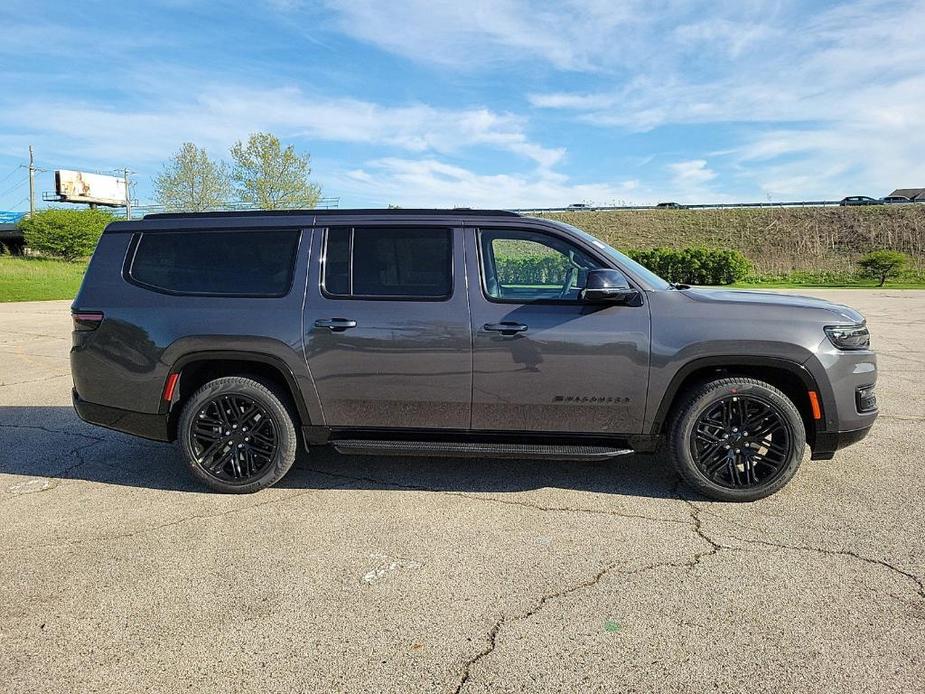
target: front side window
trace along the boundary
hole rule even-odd
[[[248,230],[244,231],[186,231],[144,232],[138,239],[128,274],[135,283],[164,292],[178,294],[280,296],[289,292],[300,231],[296,230]]]
[[[450,229],[394,228],[355,228],[330,228],[326,234],[322,283],[324,293],[335,298],[384,298],[402,300],[445,300],[450,296],[452,289],[452,233]]]
[[[585,284],[588,270],[605,266],[574,245],[556,236],[522,231],[493,231],[481,231],[480,238],[484,291],[490,299],[523,303],[538,301],[577,301],[579,293]]]

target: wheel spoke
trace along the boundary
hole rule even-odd
[[[217,440],[213,441],[199,457],[199,461],[203,464],[208,465],[218,451],[222,448],[225,442],[222,438]]]
[[[705,474],[711,479],[715,479],[716,475],[720,472],[728,465],[729,457],[728,453],[724,452],[722,455],[712,461],[712,465],[705,469]]]
[[[205,465],[206,469],[211,472],[215,473],[223,469],[228,462],[232,454],[231,449],[223,449],[222,454],[216,458],[218,459],[213,458],[213,460]]]

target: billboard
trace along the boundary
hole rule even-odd
[[[56,170],[55,174],[56,192],[61,202],[88,203],[112,206],[124,206],[126,202],[125,180],[120,177],[66,170]]]

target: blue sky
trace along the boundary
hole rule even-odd
[[[257,130],[268,130],[312,156],[313,178],[345,206],[557,206],[585,200],[596,204],[838,198],[850,194],[884,195],[895,187],[925,186],[925,0],[797,1],[564,0],[559,2],[405,0],[197,2],[182,0],[48,2],[5,0],[0,8],[0,209],[25,209],[27,190],[22,164],[31,143],[41,167],[106,171],[127,166],[136,172],[136,198],[149,203],[152,177],[185,140],[206,147],[213,156],[226,158],[229,145]],[[38,191],[52,190],[51,173],[39,176]]]

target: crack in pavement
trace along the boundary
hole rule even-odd
[[[771,540],[755,539],[748,539],[732,535],[725,535],[731,539],[746,544],[754,544],[773,547],[784,550],[813,552],[833,556],[849,557],[864,563],[885,568],[915,583],[915,591],[920,597],[925,598],[925,582],[915,575],[884,560],[867,557],[850,550],[831,549],[806,545],[791,545]],[[700,513],[705,512],[723,522],[730,523],[746,530],[757,533],[767,535],[767,532],[747,525],[740,522],[732,521],[707,509],[700,508],[690,500],[678,495],[678,498],[691,506],[695,532],[703,539],[712,545],[715,551],[737,548],[722,544],[712,539],[703,532]]]
[[[915,575],[884,560],[866,557],[851,550],[832,549],[805,545],[792,545],[770,540],[742,538],[734,535],[727,535],[730,539],[747,544],[754,544],[788,550],[813,552],[833,556],[849,557],[868,564],[883,567],[913,582],[916,586],[915,591],[920,597],[925,598],[925,582]],[[695,532],[712,545],[716,551],[736,548],[721,544],[706,535],[702,529],[702,521],[698,515],[702,512],[706,512],[721,521],[731,523],[749,531],[767,535],[765,531],[737,522],[729,520],[707,509],[702,509],[688,499],[678,496],[692,508],[692,516],[695,526]]]
[[[136,537],[197,520],[210,520],[248,511],[262,507],[284,502],[318,491],[314,489],[307,489],[282,497],[267,500],[219,512],[204,514],[193,514],[171,521],[150,527],[142,528],[124,533],[80,538],[68,541],[41,545],[24,545],[6,548],[0,548],[0,554],[9,554],[17,551],[47,549],[81,545],[90,543],[132,538]]]
[[[594,587],[607,575],[618,566],[620,562],[611,562],[603,567],[593,576],[554,592],[543,594],[532,608],[509,620],[503,614],[488,631],[486,647],[465,662],[454,694],[459,694],[472,679],[472,669],[478,662],[492,654],[498,646],[498,636],[504,624],[513,624],[530,618],[538,613],[549,601],[568,595],[577,591]],[[700,515],[701,509],[688,500],[678,495],[678,499],[689,506],[689,521],[683,521],[689,525],[698,538],[709,546],[707,550],[693,554],[683,561],[675,559],[658,562],[631,570],[618,572],[624,575],[633,575],[660,568],[677,567],[689,570],[695,567],[706,557],[717,555],[721,550],[733,550],[738,549],[720,544],[707,535],[703,530]]]
[[[71,375],[68,373],[63,373],[61,374],[55,374],[38,378],[22,381],[4,382],[0,382],[0,387],[9,387],[19,385],[29,384],[62,378]]]
[[[484,658],[492,654],[497,647],[497,637],[503,625],[511,624],[528,619],[537,614],[548,601],[565,596],[577,591],[595,586],[611,571],[617,566],[618,562],[612,562],[601,569],[594,575],[575,584],[551,593],[543,594],[532,608],[509,620],[502,614],[489,631],[487,637],[487,646],[465,662],[459,682],[454,690],[454,694],[459,694],[465,686],[471,679],[471,668]],[[644,567],[636,571],[647,570],[656,566]]]
[[[102,442],[106,440],[105,438],[77,432],[70,432],[37,425],[13,424],[0,424],[0,428],[21,429],[42,431],[48,433],[59,434],[67,436],[74,436],[92,440],[96,442]]]
[[[19,330],[15,330],[15,336],[23,335],[31,337],[63,341],[71,339],[70,335],[51,335],[40,333],[33,333]],[[51,315],[49,314],[35,314],[38,315]]]
[[[925,416],[905,415],[896,415],[879,413],[878,419],[885,419],[903,421],[925,421]]]
[[[616,568],[619,563],[613,562],[604,567],[592,577],[558,591],[542,595],[533,608],[509,620],[503,614],[494,624],[488,634],[486,647],[474,655],[464,664],[459,681],[454,692],[459,694],[472,679],[472,668],[479,662],[493,653],[498,648],[498,636],[503,626],[527,619],[539,612],[548,601],[597,585],[605,576]],[[695,553],[683,561],[673,560],[659,562],[629,571],[619,572],[625,575],[632,575],[659,568],[677,567],[689,570],[697,566],[706,558],[727,551],[756,551],[724,544],[711,537],[704,529],[700,514],[706,511],[679,493],[681,482],[675,488],[676,497],[689,507],[691,529],[701,541],[710,547],[704,551]],[[868,564],[884,567],[901,575],[915,583],[920,597],[925,597],[925,586],[917,577],[884,561],[865,557],[849,550],[829,550],[806,546],[786,545],[769,541],[751,540],[730,536],[739,542],[765,545],[787,550],[810,551],[836,556],[847,556]],[[890,594],[902,603],[908,601]]]
[[[356,476],[343,473],[336,473],[314,468],[300,467],[299,469],[317,474],[360,482],[364,482],[410,491],[422,491],[459,497],[489,503],[523,507],[545,512],[564,512],[611,516],[626,518],[646,520],[662,523],[679,524],[687,524],[687,520],[665,518],[640,514],[625,513],[613,511],[572,507],[559,507],[547,506],[520,500],[501,499],[493,496],[484,495],[392,481],[363,476]]]
[[[884,560],[866,557],[850,550],[844,550],[830,549],[805,545],[790,545],[769,540],[747,539],[729,535],[731,539],[748,544],[755,544],[793,551],[813,552],[831,556],[849,557],[864,563],[885,568],[907,579],[915,584],[915,591],[921,598],[925,599],[925,582],[915,575]]]
[[[88,463],[86,459],[83,455],[83,450],[98,445],[104,441],[104,438],[78,447],[68,452],[68,456],[75,456],[78,460],[78,462],[69,466],[50,476],[61,478],[66,478],[76,469]]]
[[[37,478],[45,478],[68,479],[70,473],[89,462],[83,455],[83,450],[96,446],[105,441],[105,439],[99,438],[81,446],[79,446],[63,454],[62,458],[76,457],[78,462],[69,465],[58,471],[45,475],[41,475]],[[53,484],[39,491],[41,492],[50,491],[57,488],[58,484]],[[10,503],[14,500],[24,495],[17,494],[6,500],[6,503]]]

